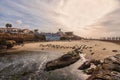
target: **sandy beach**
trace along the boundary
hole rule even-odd
[[[83,54],[87,55],[85,57],[88,59],[103,59],[107,57],[112,56],[116,54],[119,54],[120,52],[120,45],[115,44],[113,43],[100,41],[90,40],[92,41],[88,40],[81,40],[79,41],[64,41],[44,42],[29,43],[25,43],[25,44],[20,46],[16,46],[12,49],[8,50],[8,52],[21,51],[38,51],[47,52],[51,51],[52,52],[56,51],[62,53],[66,53],[74,49],[72,48],[75,47],[79,47],[85,45],[86,45],[86,49],[84,49],[82,50]],[[57,46],[59,47],[56,47]]]

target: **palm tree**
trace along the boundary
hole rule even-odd
[[[6,28],[11,28],[12,26],[12,24],[8,23],[4,26],[6,26]]]
[[[9,24],[10,29],[12,26],[12,24]]]
[[[12,24],[8,23],[4,26],[6,26],[7,29],[8,27],[7,31],[8,33],[12,30],[8,29],[12,27]]]
[[[38,32],[38,29],[35,29],[34,32]]]

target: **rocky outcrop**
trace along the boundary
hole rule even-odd
[[[47,62],[44,70],[47,71],[53,70],[65,67],[70,65],[74,63],[80,59],[80,55],[78,55],[83,53],[83,49],[84,50],[88,48],[90,48],[90,49],[94,47],[88,47],[87,45],[83,45],[79,46],[75,45],[75,46],[71,48],[75,50],[71,51],[64,55],[59,58],[52,61]],[[88,67],[91,65],[88,63],[87,67]],[[82,57],[81,56],[81,58],[82,58]],[[83,68],[84,68],[84,67],[83,66]],[[86,68],[86,67],[85,66],[85,68]]]
[[[48,62],[47,63],[44,70],[47,71],[53,70],[65,67],[70,65],[74,63],[80,59],[79,53],[81,52],[77,51],[80,49],[76,49],[72,51],[67,53],[67,54],[64,55],[59,58],[52,61]]]
[[[98,60],[92,59],[92,60],[84,62],[78,69],[80,70],[84,70],[90,68],[93,63],[95,66],[99,66],[97,65],[102,64],[102,60]]]
[[[9,49],[13,47],[16,43],[14,40],[0,40],[0,49]]]
[[[103,63],[99,63],[99,65],[97,65],[95,69],[91,69],[91,71],[89,69],[89,73],[90,73],[90,71],[92,75],[86,80],[120,80],[120,54],[118,54],[112,57],[109,57],[105,59],[104,59]]]

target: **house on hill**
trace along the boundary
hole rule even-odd
[[[12,33],[18,33],[20,29],[16,28],[0,28],[0,32],[3,33],[9,33],[7,32]]]

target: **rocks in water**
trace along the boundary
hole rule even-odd
[[[80,49],[76,49],[72,51],[67,53],[67,54],[64,55],[59,58],[52,61],[47,62],[44,70],[47,71],[53,70],[61,68],[63,68],[70,65],[74,63],[80,59],[79,52],[78,50]]]
[[[112,50],[112,52],[118,52],[118,50]]]
[[[86,80],[120,80],[120,54],[118,54],[112,57],[109,57],[105,59],[104,59],[103,63],[99,65],[94,69],[92,75]]]

